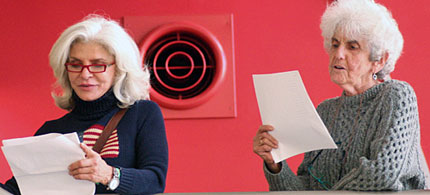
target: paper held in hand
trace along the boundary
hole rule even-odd
[[[68,174],[68,166],[75,161],[85,158],[85,154],[79,146],[79,140],[76,133],[64,134],[51,133],[51,134],[22,138],[3,140],[3,144],[2,149],[5,156],[17,181],[21,194],[26,195],[56,195],[60,194],[65,195],[73,195],[77,194],[88,195],[93,195],[95,191],[95,184],[89,181],[83,180],[77,180]]]
[[[319,116],[307,93],[298,71],[285,72],[269,74],[253,74],[254,86],[259,108],[262,122],[264,124],[273,126],[275,130],[269,133],[278,140],[278,149],[273,149],[271,153],[276,163],[298,154],[314,150],[322,149],[337,148],[328,131]]]

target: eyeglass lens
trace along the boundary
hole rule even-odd
[[[101,64],[86,65],[74,64],[66,64],[67,68],[68,71],[75,72],[82,72],[84,68],[88,68],[89,72],[94,73],[100,73],[105,71],[107,65]]]

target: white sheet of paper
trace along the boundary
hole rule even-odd
[[[337,148],[316,110],[307,93],[298,71],[285,72],[269,74],[253,74],[254,86],[261,117],[262,123],[274,126],[275,130],[269,133],[278,140],[278,149],[273,149],[271,153],[276,163],[298,154],[314,150],[321,149]]]
[[[85,154],[79,146],[79,140],[76,133],[64,134],[53,133],[44,135],[6,140],[3,140],[2,150],[11,168],[22,194],[43,195],[53,194],[72,195],[78,194],[87,195],[93,195],[95,191],[95,184],[89,181],[83,180],[77,180],[68,174],[67,166],[76,161],[85,158]]]

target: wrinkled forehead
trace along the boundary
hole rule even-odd
[[[336,28],[331,39],[332,41],[335,40],[343,42],[355,42],[360,44],[361,45],[365,46],[368,44],[368,40],[365,38],[366,36],[360,33],[360,32],[348,30],[343,28]]]

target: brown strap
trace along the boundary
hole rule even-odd
[[[110,120],[102,132],[100,136],[97,140],[95,144],[92,149],[96,152],[99,153],[100,153],[103,147],[114,130],[123,116],[127,110],[127,108],[123,109],[120,109]]]

